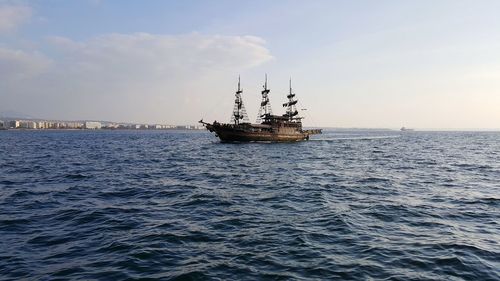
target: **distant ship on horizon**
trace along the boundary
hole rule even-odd
[[[399,130],[404,132],[405,131],[414,131],[414,129],[408,128],[407,128],[403,126],[403,127]]]
[[[238,78],[238,87],[235,95],[236,97],[230,123],[220,123],[216,121],[208,123],[201,120],[198,122],[202,124],[211,132],[215,132],[216,136],[223,142],[250,142],[254,141],[285,142],[290,142],[308,140],[311,135],[322,133],[321,129],[305,130],[302,129],[302,121],[303,117],[298,116],[299,113],[296,108],[298,100],[294,99],[295,95],[292,90],[290,78],[289,94],[287,95],[288,101],[282,105],[287,108],[285,114],[281,115],[273,115],[269,99],[269,95],[270,89],[267,88],[267,74],[262,92],[262,99],[261,104],[257,118],[257,124],[250,123],[241,95],[243,91],[240,85],[240,78]]]

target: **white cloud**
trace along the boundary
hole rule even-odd
[[[15,30],[19,26],[29,20],[32,14],[31,8],[27,6],[15,5],[0,5],[0,33],[9,32]]]
[[[134,34],[112,34],[98,37],[85,42],[76,42],[67,38],[59,37],[51,37],[51,42],[61,50],[70,61],[75,63],[71,67],[79,67],[81,63],[103,71],[120,69],[123,73],[123,67],[142,75],[146,72],[151,75],[163,75],[172,70],[177,73],[181,71],[197,71],[232,68],[245,68],[254,66],[264,63],[272,58],[268,50],[263,46],[265,42],[259,38],[251,36],[209,36],[197,34],[182,35],[178,36],[158,35],[142,33]]]
[[[219,83],[226,83],[244,70],[263,64],[273,58],[262,39],[252,36],[228,36],[192,34],[182,35],[158,35],[143,33],[134,34],[110,34],[97,37],[84,41],[76,41],[62,37],[49,37],[53,62],[49,68],[39,68],[39,75],[31,81],[10,88],[11,103],[16,109],[36,115],[61,118],[86,119],[96,118],[100,119],[184,123],[196,121],[207,107],[214,107],[221,97],[231,95],[232,88],[221,90]],[[22,72],[5,63],[0,55],[0,73],[13,72],[15,76]],[[44,112],[43,102],[49,104]]]
[[[29,79],[42,73],[48,69],[51,64],[51,60],[38,52],[27,52],[20,50],[14,50],[0,47],[0,81],[4,82],[18,82],[24,79]]]

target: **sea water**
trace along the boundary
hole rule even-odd
[[[115,280],[148,278],[170,280],[500,280],[500,132],[452,132],[328,131],[306,142],[292,143],[251,143],[223,144],[208,132],[172,131],[1,131],[0,136],[0,279],[52,280],[56,279]]]

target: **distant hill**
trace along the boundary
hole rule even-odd
[[[20,112],[9,110],[5,110],[7,111],[0,111],[0,119],[36,119],[36,118],[27,114]]]

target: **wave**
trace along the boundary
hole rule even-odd
[[[310,139],[309,141],[324,141],[326,142],[331,141],[335,141],[354,140],[368,140],[387,139],[400,138],[400,136],[398,135],[389,135],[385,136],[366,136],[346,137],[342,137],[324,138],[326,137],[317,138],[315,137]]]

